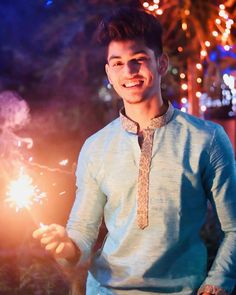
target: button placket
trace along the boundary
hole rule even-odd
[[[144,130],[143,131],[143,141],[142,145],[141,152],[139,167],[138,185],[137,208],[137,222],[140,229],[143,229],[147,227],[149,222],[148,217],[149,194],[149,178],[152,155],[153,139],[155,129],[146,129]]]

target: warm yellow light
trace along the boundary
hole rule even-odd
[[[197,62],[196,67],[199,71],[200,70],[202,69],[202,64],[198,63]]]
[[[202,57],[206,57],[207,55],[207,51],[205,50],[201,50],[200,54],[201,54]]]
[[[148,2],[144,2],[143,5],[144,8],[148,8],[149,7],[149,3]]]
[[[188,27],[186,22],[183,22],[182,24],[182,28],[185,32],[186,31]]]
[[[152,6],[150,6],[148,7],[149,11],[154,11],[154,7]]]
[[[181,73],[180,76],[181,79],[183,79],[187,76],[183,73]]]
[[[159,5],[158,4],[154,4],[153,6],[155,10],[159,8]]]
[[[184,12],[185,14],[185,15],[189,16],[190,15],[190,11],[187,9],[186,8]]]
[[[216,37],[219,35],[217,31],[213,31],[212,34],[215,38]]]
[[[202,80],[199,76],[197,79],[197,83],[199,83],[199,85],[202,81]]]
[[[208,47],[212,46],[211,45],[211,43],[209,41],[205,41],[205,45]]]
[[[183,49],[180,45],[178,48],[178,52],[183,52]]]
[[[229,35],[230,33],[230,29],[227,28],[225,31],[225,34]]]
[[[187,90],[188,88],[187,84],[185,83],[184,82],[181,86],[181,87],[183,90]]]
[[[216,24],[220,25],[221,24],[221,20],[217,18],[215,21]]]
[[[156,4],[159,4],[160,0],[154,0],[152,1]]]
[[[226,7],[222,4],[218,6],[220,7],[219,8],[222,10],[226,9],[224,8]]]
[[[202,93],[199,91],[196,92],[196,97],[200,98]]]
[[[156,9],[156,14],[158,15],[162,15],[163,14],[163,10],[162,9],[158,9],[157,11]]]

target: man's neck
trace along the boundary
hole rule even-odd
[[[159,99],[147,100],[140,103],[134,104],[129,104],[125,103],[124,108],[125,106],[125,112],[127,117],[139,124],[139,132],[148,127],[150,124],[151,119],[161,116],[166,113],[167,109],[168,109],[168,105],[163,102],[162,98]]]

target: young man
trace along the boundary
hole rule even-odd
[[[168,58],[162,51],[162,29],[155,17],[135,9],[120,9],[100,24],[100,41],[107,46],[107,63],[105,67],[108,78],[118,95],[123,99],[124,105],[119,117],[87,140],[80,153],[77,174],[77,196],[66,229],[58,225],[52,225],[34,232],[34,237],[40,239],[42,244],[57,257],[64,258],[70,262],[83,261],[89,257],[103,216],[107,227],[108,233],[102,249],[96,253],[92,260],[87,282],[87,295],[102,294],[106,295],[115,294],[126,295],[157,294],[230,294],[234,288],[236,275],[236,175],[232,147],[222,128],[216,124],[198,119],[173,108],[171,104],[162,99],[160,86],[161,78],[166,72],[168,65]],[[216,210],[224,234],[224,238],[211,270],[206,274],[207,257],[205,248],[198,234],[205,220],[208,199]]]

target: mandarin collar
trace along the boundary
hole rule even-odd
[[[170,121],[172,117],[174,112],[174,108],[170,102],[168,102],[168,107],[167,111],[163,115],[156,117],[152,119],[151,120],[150,125],[146,128],[151,129],[156,129],[161,127],[165,125]],[[123,129],[131,133],[138,134],[139,128],[139,127],[138,123],[128,118],[125,114],[125,110],[123,107],[120,111],[120,118]]]

